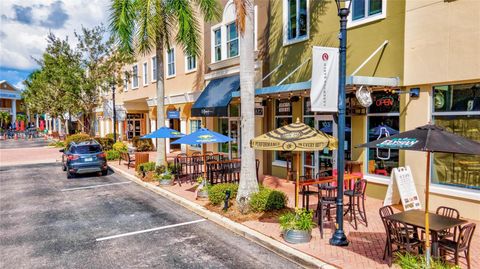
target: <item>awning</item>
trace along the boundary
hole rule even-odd
[[[212,80],[202,92],[192,107],[192,116],[228,116],[228,106],[232,98],[232,93],[239,90],[240,84],[239,75],[235,75],[233,76],[225,77]]]

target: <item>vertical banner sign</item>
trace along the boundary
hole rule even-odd
[[[397,203],[400,198],[403,205],[404,210],[406,211],[414,209],[421,209],[421,207],[419,199],[411,172],[410,167],[402,167],[392,169],[391,177],[384,202],[384,206],[387,205],[391,205]]]
[[[312,64],[312,84],[310,93],[311,103],[311,110],[319,112],[338,112],[338,86],[339,52],[338,48],[324,47],[315,47],[314,45],[312,55],[313,55]]]

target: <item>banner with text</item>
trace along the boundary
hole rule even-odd
[[[339,53],[338,48],[324,47],[315,47],[314,45],[312,55],[312,84],[310,93],[311,103],[311,110],[319,112],[338,112],[338,89],[339,57]]]

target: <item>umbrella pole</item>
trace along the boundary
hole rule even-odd
[[[296,210],[298,208],[299,192],[299,180],[300,170],[299,172],[300,166],[300,161],[299,163],[300,156],[299,152],[297,152],[296,165],[296,176],[295,199],[295,206]]]
[[[430,153],[428,150],[427,155],[427,162],[426,179],[425,200],[425,231],[426,239],[425,243],[426,253],[426,258],[427,268],[430,268],[430,258],[431,254],[430,241],[429,220],[429,196],[430,174]]]
[[[202,152],[203,158],[204,170],[203,175],[204,173],[204,179],[206,180],[207,177],[206,176],[207,171],[206,158],[206,151],[205,144],[202,144]]]

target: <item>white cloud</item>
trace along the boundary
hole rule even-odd
[[[61,3],[38,0],[2,0],[0,6],[1,13],[0,54],[0,67],[4,68],[25,69],[34,69],[37,65],[33,58],[39,58],[46,46],[46,37],[50,31],[59,37],[64,38],[68,36],[71,43],[74,44],[74,30],[80,31],[82,25],[88,28],[101,24],[107,25],[109,0],[62,0]],[[19,17],[20,12],[28,12],[31,17]],[[50,16],[54,10],[57,12],[55,16]]]

